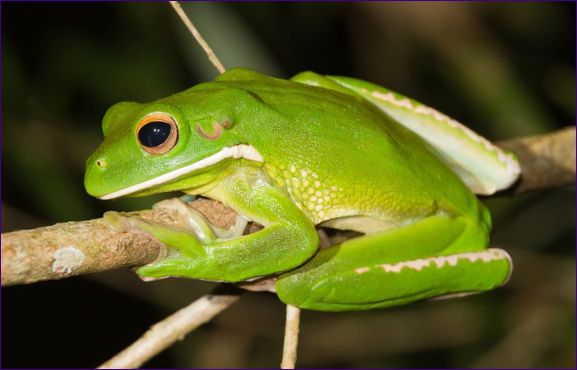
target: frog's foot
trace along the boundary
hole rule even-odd
[[[216,239],[209,226],[202,216],[197,217],[188,215],[186,220],[189,224],[195,222],[193,228],[184,228],[182,222],[175,226],[167,226],[138,218],[125,216],[117,212],[111,211],[105,213],[103,219],[118,231],[145,235],[166,245],[169,253],[166,258],[139,268],[136,273],[146,277],[159,277],[183,275],[190,271],[194,271],[196,265],[205,264],[209,254],[208,246]],[[198,229],[200,237],[195,233]]]
[[[211,270],[216,260],[212,254],[213,247],[220,242],[222,237],[241,236],[246,226],[246,219],[238,216],[236,224],[231,230],[221,231],[207,221],[203,215],[179,198],[173,198],[155,204],[153,208],[174,210],[177,214],[177,221],[175,225],[168,226],[132,217],[128,217],[116,212],[108,212],[103,216],[111,225],[119,231],[143,234],[162,243],[167,247],[168,257],[137,269],[137,273],[142,276],[155,278],[169,276],[179,276],[199,278],[207,274],[199,271]]]
[[[122,233],[122,232],[145,235],[153,239],[155,239],[153,235],[145,231],[145,229],[141,227],[142,223],[146,223],[148,222],[135,217],[126,216],[120,212],[112,211],[106,211],[103,216],[103,220],[117,232]]]
[[[158,202],[153,205],[153,209],[164,209],[175,210],[178,215],[178,225],[181,229],[191,231],[205,244],[209,244],[214,241],[217,237],[213,229],[213,228],[202,214],[193,208],[187,205],[184,201],[179,198],[171,198]]]
[[[152,206],[156,209],[164,209],[177,210],[179,217],[179,224],[184,228],[189,228],[195,232],[206,244],[217,238],[226,239],[242,235],[249,221],[238,213],[234,225],[228,229],[223,229],[212,224],[198,211],[187,204],[185,197],[168,199],[158,202]]]

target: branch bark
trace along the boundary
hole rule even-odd
[[[60,223],[51,226],[12,232],[2,234],[1,254],[2,286],[31,283],[43,280],[59,279],[77,275],[103,271],[123,267],[139,266],[153,262],[165,255],[165,247],[160,243],[144,235],[131,233],[119,233],[102,218],[94,220]],[[207,218],[212,224],[225,229],[231,228],[236,219],[236,212],[225,207],[220,203],[205,199],[199,199],[189,204]],[[127,215],[170,226],[176,225],[178,221],[177,212],[163,208],[124,213]]]
[[[501,147],[516,154],[521,165],[522,173],[520,180],[507,192],[515,194],[567,185],[575,184],[576,166],[576,132],[575,127],[568,127],[548,134],[514,139],[496,143]]]
[[[163,245],[143,235],[127,233],[118,233],[101,218],[87,221],[61,223],[51,226],[2,234],[1,254],[2,258],[2,286],[32,283],[37,281],[63,278],[76,275],[102,271],[121,267],[140,266],[154,261],[162,257],[165,253]],[[521,165],[523,174],[520,180],[511,190],[507,190],[504,194],[513,194],[567,185],[575,183],[575,127],[570,127],[550,134],[509,140],[497,144],[517,154]],[[211,223],[222,228],[228,228],[236,221],[236,213],[217,202],[200,198],[190,204],[206,216]],[[127,213],[129,215],[168,225],[175,225],[177,221],[176,212],[163,209],[154,209]]]

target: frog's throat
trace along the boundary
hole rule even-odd
[[[102,196],[98,199],[108,200],[131,194],[143,190],[165,183],[189,173],[215,164],[227,158],[240,159],[245,159],[260,162],[264,162],[263,156],[252,146],[245,144],[241,144],[230,147],[226,147],[214,154],[201,160],[184,167],[180,168],[157,177],[128,187]]]

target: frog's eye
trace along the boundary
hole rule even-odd
[[[152,113],[143,118],[137,125],[136,133],[139,143],[144,150],[151,154],[163,154],[168,152],[175,146],[178,139],[178,130],[175,119],[166,113]]]

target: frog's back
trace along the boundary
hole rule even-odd
[[[265,159],[265,169],[272,179],[289,193],[292,198],[315,222],[343,228],[359,229],[358,224],[366,225],[364,232],[387,229],[436,213],[482,212],[475,197],[461,181],[422,139],[361,98],[285,80],[268,77],[256,80],[224,81],[220,83],[246,91],[259,101],[260,109],[239,122],[240,132],[244,133],[246,142],[254,146]],[[239,106],[239,111],[247,108]]]

